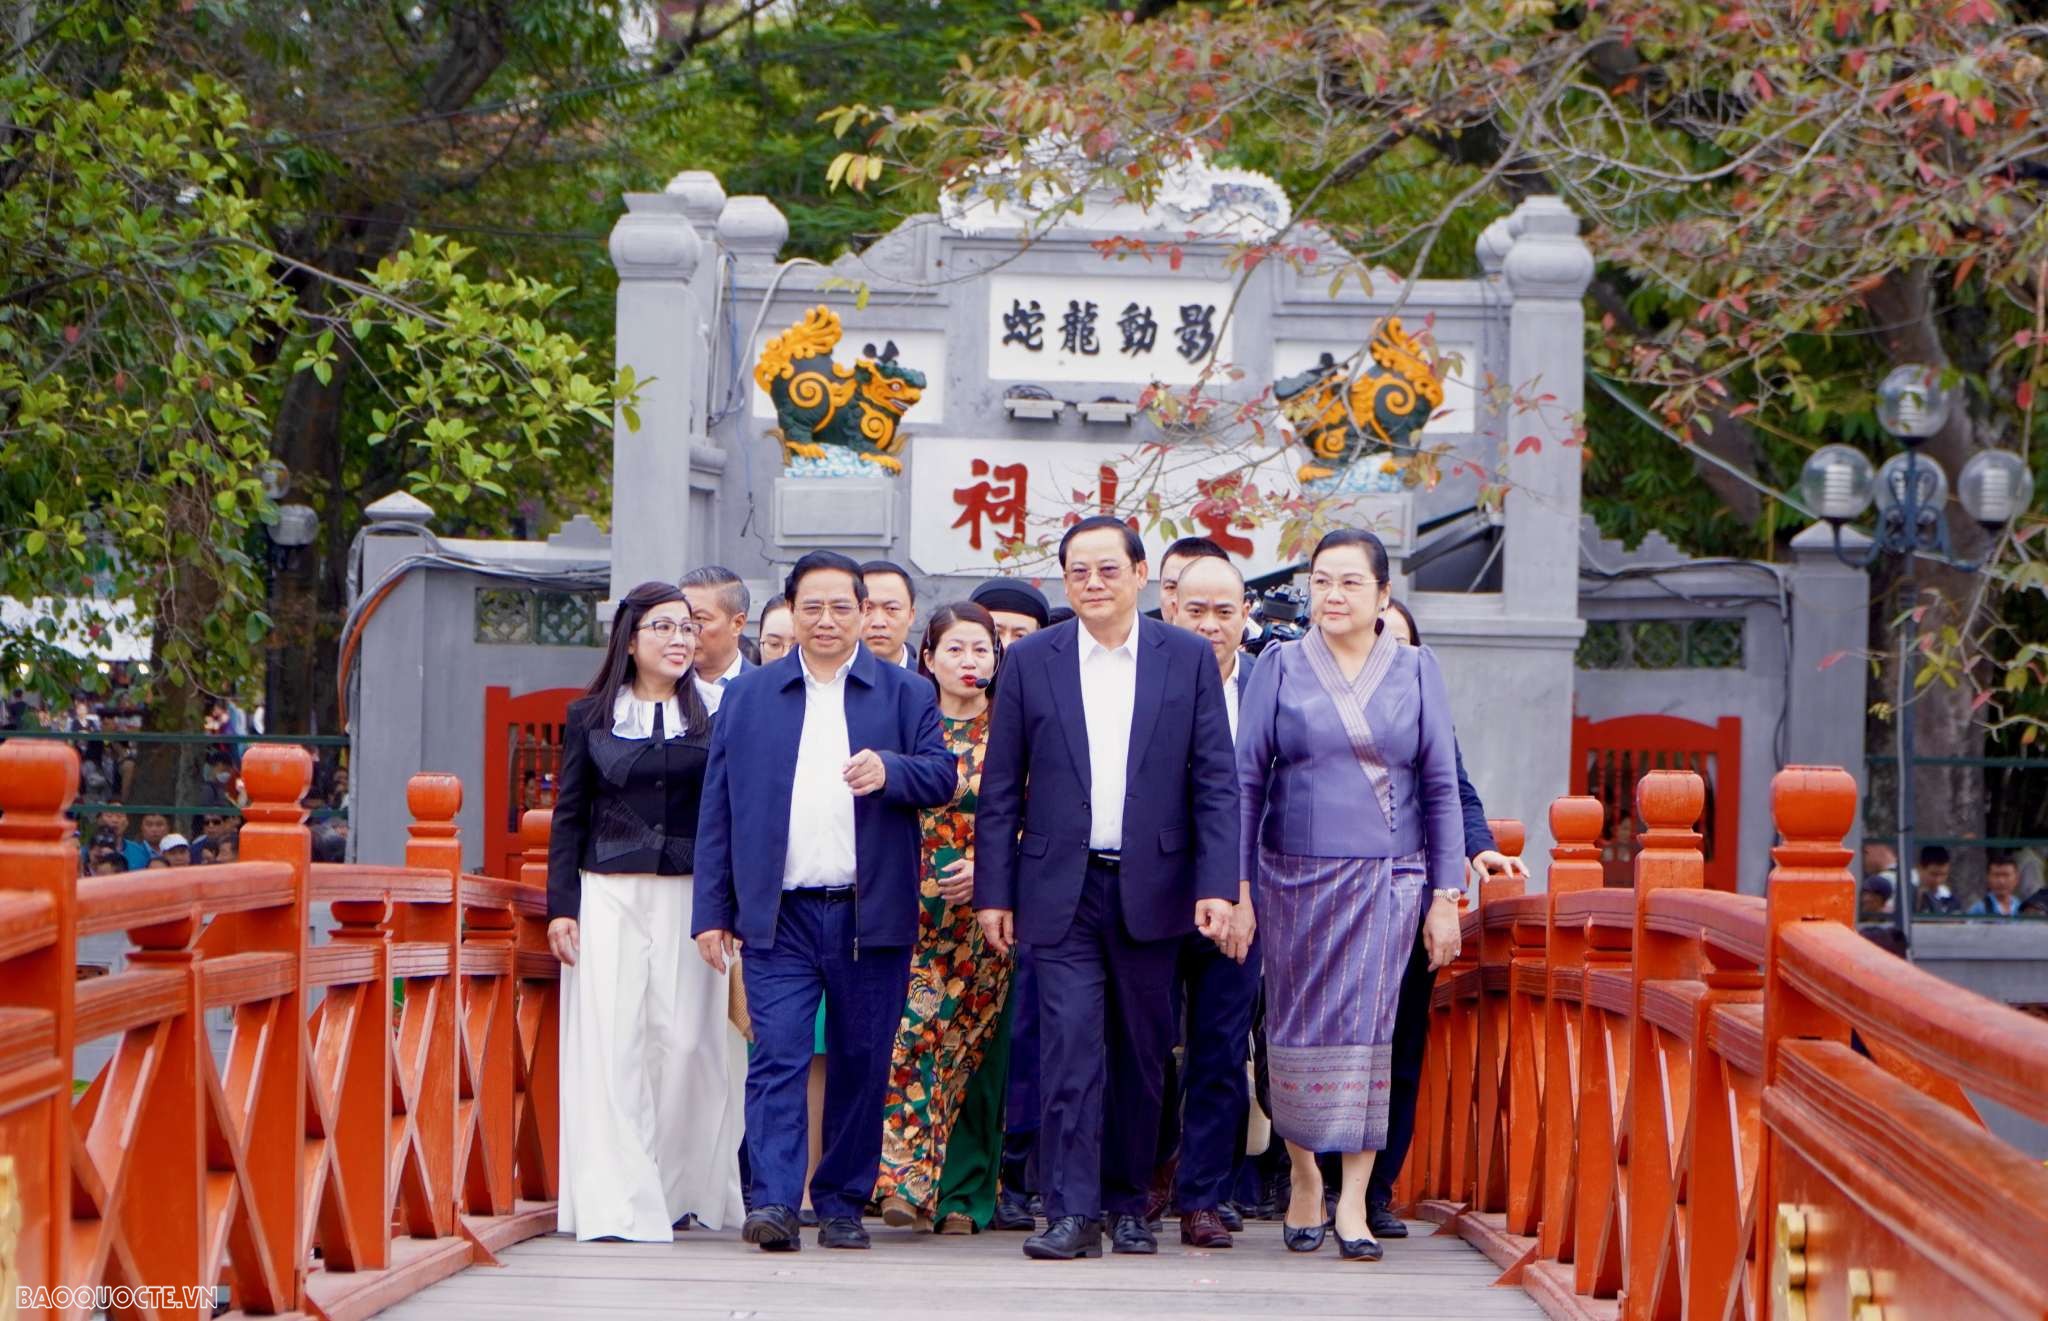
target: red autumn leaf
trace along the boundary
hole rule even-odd
[[[1034,31],[1040,33],[1044,31],[1042,24],[1028,11],[1020,11],[1019,18]]]
[[[1183,249],[1178,245],[1173,245],[1168,251],[1170,269],[1177,272],[1181,267],[1184,255]]]
[[[1773,99],[1773,87],[1767,75],[1760,70],[1753,70],[1751,79],[1761,100],[1768,102]]]
[[[1540,452],[1542,445],[1541,439],[1533,434],[1525,437],[1515,445],[1514,453],[1517,455]]]
[[[1837,650],[1823,657],[1816,667],[1820,670],[1827,670],[1842,660],[1850,653],[1846,650]]]
[[[2023,380],[2016,386],[2014,396],[2016,406],[2023,410],[2031,408],[2035,389],[2031,380]]]
[[[63,332],[63,336],[67,344],[76,344],[81,336],[81,328],[74,324],[66,326]]]
[[[1990,702],[1995,694],[1993,690],[1988,689],[1978,692],[1972,702],[1971,709],[1973,713],[1979,710]]]

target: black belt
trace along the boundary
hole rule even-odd
[[[1100,866],[1114,869],[1120,867],[1121,859],[1120,850],[1099,850],[1090,848],[1088,852],[1088,860],[1090,865]]]
[[[791,888],[787,893],[795,896],[818,899],[827,902],[850,902],[854,899],[857,887],[852,885],[829,887],[805,886]]]

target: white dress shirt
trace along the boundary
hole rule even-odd
[[[1140,627],[1134,618],[1127,636],[1118,646],[1106,647],[1096,641],[1085,625],[1078,626],[1078,661],[1089,752],[1091,814],[1089,848],[1114,852],[1121,848],[1128,758],[1136,688],[1136,646]]]
[[[719,710],[726,685],[741,673],[744,665],[744,657],[736,652],[733,662],[723,674],[707,678],[700,673],[693,672],[693,681],[708,713],[715,715]]]
[[[799,656],[805,690],[805,712],[791,790],[783,889],[835,887],[854,884],[857,874],[854,797],[842,774],[851,753],[845,711],[846,678],[857,657],[857,652],[826,681],[815,678],[808,664]]]
[[[1223,688],[1229,729],[1234,746],[1238,730],[1239,718],[1238,666],[1243,664],[1245,657],[1236,654],[1233,658],[1231,673],[1223,676]]]
[[[614,700],[612,733],[619,738],[642,740],[651,739],[654,725],[654,712],[658,704],[662,712],[664,739],[678,738],[688,732],[678,697],[672,696],[659,704],[634,697],[631,685],[621,685]]]

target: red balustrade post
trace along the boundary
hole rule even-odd
[[[1664,1033],[1646,1017],[1644,1003],[1646,983],[1697,979],[1699,967],[1697,941],[1653,929],[1649,921],[1651,896],[1660,890],[1703,887],[1705,863],[1696,829],[1705,802],[1704,781],[1691,771],[1652,771],[1637,786],[1637,809],[1646,826],[1635,861],[1635,917],[1633,939],[1633,986],[1629,1030],[1628,1140],[1621,1154],[1628,1223],[1621,1306],[1623,1316],[1637,1320],[1678,1316],[1677,1271],[1666,1276],[1662,1290],[1655,1288],[1675,1199],[1674,1160],[1682,1149],[1693,1062],[1686,1048],[1666,1048]]]
[[[1571,1261],[1574,1249],[1578,1055],[1581,1020],[1579,1005],[1563,995],[1560,982],[1568,978],[1575,995],[1583,995],[1585,931],[1559,919],[1558,898],[1577,891],[1602,888],[1604,878],[1599,842],[1604,820],[1603,804],[1589,795],[1556,798],[1548,813],[1554,843],[1547,885],[1543,1077],[1541,1156],[1543,1179],[1538,1251],[1546,1260]]]
[[[314,1212],[324,1270],[335,1272],[381,1270],[390,1266],[391,1212],[397,1194],[392,1099],[394,1091],[393,1047],[397,1018],[393,987],[394,904],[387,893],[382,899],[335,900],[330,907],[337,926],[329,935],[330,944],[363,952],[372,968],[365,980],[328,986],[318,1013],[313,1048],[318,1075],[331,1090],[332,1122],[326,1133],[335,1178]],[[309,1127],[318,1118],[309,1112]]]
[[[520,1048],[520,1109],[517,1132],[517,1176],[522,1196],[545,1202],[557,1198],[559,1150],[559,966],[546,941],[545,893],[552,812],[535,808],[524,813],[521,820],[522,860],[519,879],[542,896],[542,913],[520,917],[515,956],[519,970],[518,1033]]]
[[[1508,1046],[1506,1121],[1506,1231],[1520,1237],[1533,1237],[1537,1232],[1541,1210],[1543,1089],[1545,1038],[1545,958],[1548,923],[1526,910],[1510,931],[1509,970],[1510,1024]],[[1519,822],[1501,822],[1495,830],[1497,843],[1512,831],[1515,856],[1520,857],[1525,839]],[[1546,910],[1549,901],[1539,895],[1539,901]]]
[[[1848,1026],[1789,986],[1780,972],[1780,935],[1789,924],[1812,921],[1854,923],[1857,888],[1848,868],[1852,853],[1842,845],[1854,822],[1858,796],[1855,779],[1840,767],[1793,766],[1776,773],[1771,786],[1772,812],[1781,842],[1772,850],[1775,864],[1768,882],[1766,917],[1769,944],[1764,968],[1764,1088],[1778,1080],[1778,1055],[1783,1042],[1800,1039],[1848,1042]],[[1761,1125],[1754,1247],[1757,1261],[1771,1261],[1779,1214],[1776,1141],[1767,1122]],[[1771,1279],[1767,1270],[1754,1275],[1753,1315],[1771,1315]]]
[[[1476,1006],[1476,1152],[1472,1209],[1483,1213],[1505,1210],[1507,1137],[1506,1070],[1511,1037],[1510,1020],[1512,931],[1485,920],[1488,910],[1499,902],[1523,896],[1527,884],[1519,878],[1489,877],[1480,880],[1479,969]],[[1519,856],[1527,835],[1519,820],[1489,821],[1499,849],[1509,856]]]
[[[73,1282],[71,1227],[73,1204],[71,1078],[75,1042],[76,886],[80,866],[75,824],[67,814],[79,788],[79,760],[72,749],[47,740],[12,739],[0,748],[0,895],[31,895],[48,905],[35,921],[51,938],[0,963],[0,1009],[12,1015],[48,1015],[48,1048],[0,1070],[0,1155],[9,1165],[20,1215],[13,1283],[52,1287]]]
[[[1473,1200],[1477,1075],[1477,1008],[1479,997],[1479,894],[1470,894],[1461,903],[1461,946],[1457,958],[1440,972],[1439,987],[1448,986],[1447,1021],[1444,1034],[1448,1050],[1448,1107],[1445,1152],[1440,1182],[1442,1196],[1469,1209]]]
[[[495,901],[464,906],[462,997],[462,1096],[472,1120],[462,1140],[467,1147],[462,1209],[470,1215],[505,1215],[514,1209],[515,984],[517,980],[515,915],[511,905]]]
[[[249,1221],[248,1232],[228,1236],[237,1307],[258,1312],[295,1311],[303,1301],[306,1270],[304,1107],[307,1094],[306,965],[311,840],[300,801],[311,782],[312,758],[304,747],[256,744],[246,751],[240,772],[250,797],[240,838],[241,858],[253,862],[282,862],[294,869],[293,899],[286,905],[214,916],[198,943],[206,960],[258,953],[286,955],[291,969],[291,990],[273,999],[239,1005],[221,1089],[232,1116],[244,1118],[238,1138],[247,1181],[242,1215]],[[218,1175],[224,1154],[215,1149],[208,1164]]]
[[[396,917],[401,963],[417,954],[420,966],[433,972],[407,976],[399,1036],[401,1089],[407,1091],[416,1159],[405,1162],[401,1185],[408,1228],[414,1237],[445,1237],[455,1231],[456,1201],[455,1159],[458,1140],[458,1054],[460,961],[459,900],[462,851],[456,819],[462,803],[462,786],[457,776],[424,772],[409,779],[406,798],[412,815],[406,852],[406,865],[446,874],[446,898],[406,903]]]

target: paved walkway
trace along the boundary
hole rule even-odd
[[[1313,1256],[1286,1253],[1277,1223],[1253,1223],[1228,1252],[1200,1252],[1180,1246],[1175,1223],[1169,1219],[1157,1258],[1105,1256],[1101,1261],[1038,1263],[1023,1258],[1017,1233],[942,1238],[869,1224],[875,1247],[869,1252],[819,1251],[809,1230],[801,1253],[770,1256],[740,1242],[735,1231],[684,1233],[671,1245],[577,1242],[556,1234],[530,1240],[503,1253],[504,1269],[473,1267],[384,1312],[393,1321],[509,1320],[603,1313],[612,1317],[877,1318],[935,1321],[994,1316],[1013,1321],[1059,1318],[1222,1317],[1369,1317],[1376,1321],[1541,1317],[1536,1305],[1518,1288],[1490,1289],[1499,1269],[1456,1236],[1433,1237],[1433,1226],[1415,1221],[1410,1239],[1389,1242],[1385,1261],[1371,1264],[1341,1261],[1331,1240]]]

